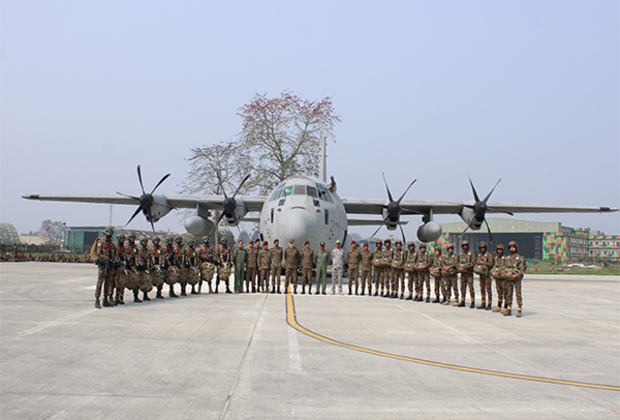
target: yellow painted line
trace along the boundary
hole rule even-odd
[[[289,291],[286,296],[287,320],[288,325],[300,332],[311,337],[329,344],[369,354],[431,366],[461,371],[501,377],[532,381],[588,388],[601,389],[615,391],[620,391],[620,387],[607,385],[594,384],[563,380],[554,379],[501,372],[437,362],[398,355],[388,353],[365,348],[358,346],[341,342],[318,334],[300,325],[297,321],[293,298]]]

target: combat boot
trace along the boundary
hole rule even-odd
[[[425,303],[430,303],[430,296],[427,296],[426,300],[425,298]]]
[[[404,299],[404,293],[401,293],[399,297],[399,299],[402,299],[400,300]]]
[[[191,292],[191,294],[197,294],[196,290],[195,289],[194,285],[192,285]]]
[[[408,294],[410,295],[406,298],[406,300],[416,300],[417,298],[417,294],[415,298],[415,299],[412,297],[412,294]]]
[[[501,304],[499,304],[496,308],[491,311],[493,312],[500,312],[502,311]]]
[[[103,299],[103,305],[104,307],[108,307],[112,306],[108,300],[108,299],[109,298],[105,297]]]
[[[315,295],[319,295],[320,293],[320,291],[318,287],[317,288],[315,292]]]
[[[445,296],[444,296],[441,302],[442,304],[446,303],[447,300],[449,303],[449,299]]]
[[[486,301],[484,300],[482,300],[480,306],[477,307],[477,309],[486,309]]]
[[[375,291],[374,295],[373,296],[373,297],[377,297],[378,295],[378,291]]]
[[[511,311],[511,307],[508,307],[502,311],[502,314],[505,316],[510,316],[512,314]]]
[[[135,290],[134,292],[134,302],[137,303],[141,303],[142,301],[139,297],[137,292]]]
[[[434,301],[433,299],[433,303],[440,303],[439,295],[438,297],[437,295]]]
[[[362,287],[361,296],[364,296],[365,294],[364,290]]]
[[[471,309],[475,308],[475,301],[472,299],[470,306],[470,308],[473,308]]]
[[[232,291],[230,289],[228,284],[226,285],[226,289],[225,293],[230,294],[232,294]]]
[[[215,292],[213,290],[211,284],[209,284],[209,293],[212,294]]]
[[[159,299],[164,299],[164,297],[163,297],[161,289],[158,289],[156,294],[156,298]]]
[[[99,298],[96,298],[95,304],[95,308],[100,309],[101,309],[101,305],[100,300]]]
[[[305,294],[305,286],[303,286],[301,292],[302,295]]]
[[[487,311],[492,310],[492,306],[491,302],[489,302],[486,308]]]
[[[456,301],[454,306],[463,307],[465,307],[465,300],[462,300],[460,303],[456,304]]]
[[[442,300],[442,305],[449,305],[450,303],[450,298],[445,298],[445,296],[443,302]]]
[[[178,298],[178,296],[174,291],[173,287],[171,286],[170,285],[169,293],[169,297],[172,298]]]
[[[186,290],[185,287],[182,287],[181,290],[181,296],[187,296]]]
[[[520,307],[518,307],[516,317],[518,318],[522,317],[522,308]]]
[[[350,297],[352,295],[352,291],[350,287],[349,289],[348,294]]]
[[[145,301],[149,301],[151,300],[146,292],[143,292],[143,300]]]

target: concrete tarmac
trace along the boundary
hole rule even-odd
[[[94,265],[46,263],[0,263],[0,418],[5,419],[403,419],[620,419],[620,276],[527,275],[524,281],[524,316],[519,319],[488,311],[376,297],[295,295],[288,303],[285,295],[223,293],[194,295],[135,304],[127,291],[125,305],[95,310],[93,294],[97,271]],[[610,387],[606,389],[541,382],[479,373],[484,370]],[[361,349],[403,356],[406,360],[365,352]],[[454,368],[419,363],[415,360],[451,364]],[[459,367],[474,368],[474,372],[455,369]]]

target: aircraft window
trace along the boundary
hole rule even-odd
[[[313,202],[314,206],[316,207],[320,207],[320,201],[318,199],[314,199]]]
[[[327,191],[326,190],[323,199],[331,203],[333,203],[333,199],[331,194]]]
[[[271,217],[271,223],[275,222],[274,221],[274,208],[272,208],[271,211],[270,215]]]
[[[325,209],[325,220],[324,218],[325,225],[328,225],[329,223],[329,210],[327,209]]]
[[[275,194],[273,200],[276,200],[280,198],[283,194],[283,189],[278,189]]]
[[[288,186],[283,189],[284,195],[285,196],[291,195],[292,193],[292,186]]]
[[[321,190],[325,190],[328,188],[325,185],[320,183],[316,183],[317,188]]]
[[[325,195],[327,191],[325,190],[319,190],[318,193],[319,198],[323,200],[325,200]]]
[[[293,195],[304,195],[306,194],[306,190],[305,186],[301,185],[295,185],[293,188]]]
[[[285,199],[281,199],[278,204],[278,206],[283,206],[285,202]]]
[[[308,196],[315,197],[317,197],[317,193],[316,188],[309,186],[306,187],[306,192]]]

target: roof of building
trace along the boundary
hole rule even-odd
[[[8,223],[0,223],[0,242],[5,243],[19,243],[19,235],[16,229],[12,224]]]
[[[511,218],[486,218],[492,233],[532,233],[553,232],[572,233],[575,229],[568,227],[562,226],[560,222],[545,222],[522,220]],[[443,232],[448,233],[462,233],[466,226],[465,222],[457,222],[441,224]],[[478,232],[486,233],[487,229],[484,223]]]

